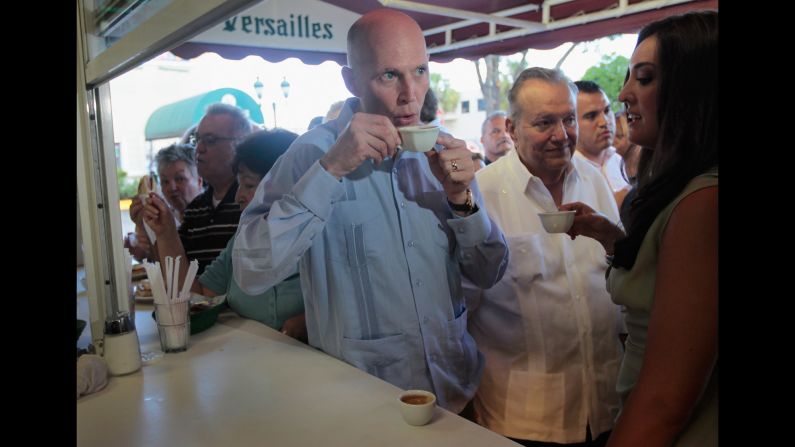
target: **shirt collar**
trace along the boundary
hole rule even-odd
[[[526,187],[532,181],[536,181],[543,185],[542,180],[530,172],[520,159],[517,150],[512,150],[496,162],[498,162],[503,158],[507,158],[506,162],[509,169],[516,182],[515,185],[522,185]],[[564,182],[568,183],[569,182],[579,178],[579,176],[573,157],[572,158]]]
[[[579,150],[575,150],[574,156],[579,158],[589,163],[595,167],[600,169],[603,167],[598,164],[592,161],[583,155]],[[614,146],[610,146],[605,149],[606,153],[604,160],[605,166],[610,159],[610,158],[616,154],[616,150]]]

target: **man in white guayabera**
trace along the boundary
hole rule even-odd
[[[487,210],[503,231],[509,243],[511,258],[505,276],[494,287],[472,291],[477,298],[471,301],[469,329],[486,359],[483,377],[473,405],[477,422],[524,445],[541,446],[569,444],[592,447],[604,446],[619,408],[619,400],[615,386],[622,349],[619,339],[620,309],[611,300],[603,282],[607,264],[604,249],[597,241],[584,238],[571,239],[568,235],[546,233],[537,213],[557,210],[562,203],[580,201],[617,221],[618,210],[609,187],[599,170],[584,160],[572,156],[578,137],[576,87],[558,70],[531,68],[521,73],[509,93],[510,112],[506,127],[517,148],[478,172],[477,177]]]

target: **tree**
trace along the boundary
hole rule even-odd
[[[509,103],[508,98],[510,90],[514,82],[521,72],[528,67],[527,58],[527,54],[528,50],[526,50],[522,52],[521,51],[522,57],[519,61],[513,61],[506,59],[507,68],[508,74],[501,74],[500,87],[500,95],[499,110],[508,111],[509,107]],[[487,110],[487,114],[492,112]]]
[[[522,71],[528,67],[527,54],[529,50],[525,50],[521,52],[522,58],[518,61],[513,61],[508,59],[504,59],[506,69],[502,72],[498,69],[502,61],[500,56],[494,55],[489,55],[482,59],[474,61],[479,83],[485,102],[487,115],[497,110],[508,111],[509,106],[508,97],[510,89],[516,79]],[[573,50],[579,43],[573,43],[566,52],[557,62],[555,68],[559,68]],[[481,72],[480,65],[481,60],[485,62],[486,70],[485,78]]]
[[[456,110],[460,97],[460,93],[450,87],[450,81],[442,78],[440,74],[435,73],[431,73],[430,80],[430,87],[436,96],[440,106],[446,112],[453,112]]]
[[[623,85],[627,72],[629,61],[626,57],[614,54],[603,57],[599,64],[588,69],[582,79],[594,81],[604,90],[611,102],[611,106],[614,111],[622,110],[622,105],[618,100],[618,95]]]
[[[473,62],[475,66],[479,84],[484,98],[487,115],[493,111],[498,110],[500,105],[501,93],[500,84],[501,86],[499,68],[500,56],[494,55],[488,55],[483,58],[486,68],[486,75],[484,79],[480,69],[480,59]]]
[[[127,199],[135,197],[138,193],[137,188],[138,183],[134,180],[127,178],[127,172],[117,166],[117,177],[119,197],[121,199]]]

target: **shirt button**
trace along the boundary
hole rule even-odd
[[[397,168],[393,168],[392,171],[394,174],[397,174]]]
[[[419,287],[420,286],[422,286],[422,281],[418,279],[418,280],[415,281],[415,285]]]
[[[507,194],[507,190],[505,189],[503,189],[501,190],[502,194]]]
[[[464,253],[464,259],[469,260],[473,257],[471,255],[470,253],[466,253],[465,255]]]
[[[414,247],[416,245],[414,241],[412,240],[413,241],[409,241],[408,244],[409,247]]]
[[[211,223],[215,222],[213,221],[215,220],[211,218],[209,221]]]
[[[461,225],[458,229],[459,234],[460,233],[464,233],[465,231],[464,227],[462,226]]]
[[[401,207],[405,208],[406,204],[405,206],[405,202],[401,201],[400,204]]]
[[[424,319],[422,320],[424,324],[426,324],[430,321],[429,317],[426,316],[422,318]]]

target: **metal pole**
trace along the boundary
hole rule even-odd
[[[273,104],[272,105],[274,117],[274,128],[278,127],[277,126],[276,115],[276,105],[275,101],[271,103]]]

